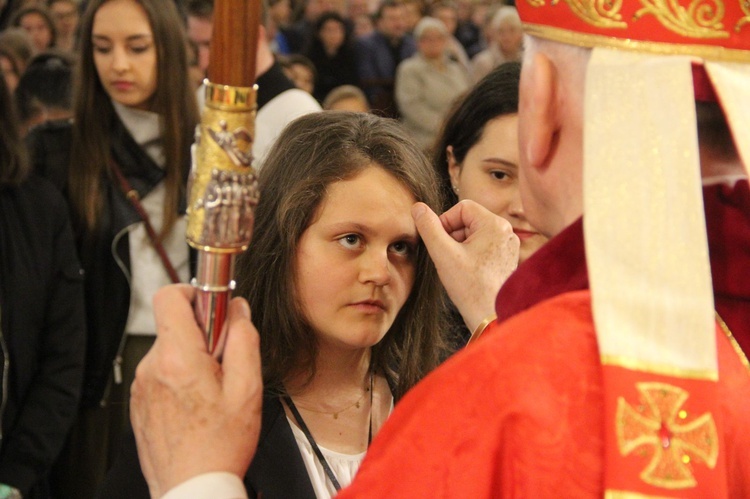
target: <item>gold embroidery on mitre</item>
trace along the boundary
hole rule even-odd
[[[623,4],[623,0],[564,0],[566,4],[570,7],[574,14],[586,22],[594,26],[601,28],[618,28],[623,29],[627,28],[627,23],[622,20],[622,16],[620,12]],[[556,4],[560,0],[554,0],[552,4]]]
[[[526,34],[540,38],[547,39],[571,45],[589,48],[598,47],[664,55],[686,55],[712,61],[750,63],[750,50],[734,49],[716,45],[686,44],[680,44],[665,42],[642,41],[629,38],[625,39],[611,36],[587,33],[538,24],[524,23],[523,27]]]
[[[654,15],[661,24],[671,31],[684,36],[694,38],[729,38],[729,34],[724,28],[722,23],[725,13],[725,7],[722,0],[692,0],[687,9],[674,0],[640,0],[644,7],[634,14],[635,21],[648,14]]]
[[[682,408],[689,395],[684,389],[664,383],[651,382],[635,384],[641,399],[636,407],[631,406],[622,396],[618,398],[615,424],[619,451],[624,457],[633,452],[644,457],[651,455],[651,461],[639,476],[647,484],[668,489],[680,489],[694,487],[697,483],[692,472],[693,463],[703,463],[713,470],[717,462],[719,450],[717,429],[712,415],[708,412],[695,418]]]
[[[734,28],[735,32],[739,33],[743,25],[750,23],[750,0],[738,0],[742,11],[746,15],[738,21]]]

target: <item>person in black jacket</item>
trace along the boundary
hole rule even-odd
[[[34,129],[28,138],[35,168],[66,188],[79,256],[84,269],[87,330],[85,369],[80,413],[52,476],[55,493],[62,497],[92,497],[117,451],[122,434],[129,424],[128,410],[129,388],[136,366],[153,341],[155,330],[150,300],[159,286],[178,280],[186,283],[190,277],[190,251],[185,239],[185,192],[190,163],[189,151],[199,116],[193,88],[188,78],[187,50],[181,19],[173,3],[160,0],[90,0],[81,21],[80,57],[76,69],[72,123],[57,122]],[[149,238],[144,219],[130,201],[131,187],[136,193],[157,238]],[[161,245],[167,258],[161,259],[155,241]],[[130,186],[126,188],[118,179],[118,171]]]
[[[351,34],[344,18],[336,12],[328,12],[321,15],[315,23],[313,35],[310,44],[305,53],[315,67],[317,73],[313,92],[313,96],[321,103],[332,89],[342,85],[354,85],[358,84],[356,53],[351,38]]]
[[[0,497],[51,498],[47,477],[74,420],[80,395],[85,349],[85,327],[82,271],[77,258],[65,201],[53,186],[43,179],[28,175],[28,163],[4,80],[0,78],[0,359]]]

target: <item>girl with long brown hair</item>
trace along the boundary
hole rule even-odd
[[[57,123],[37,132],[37,136],[52,135],[68,137],[69,160],[46,166],[38,157],[43,144],[36,149],[37,167],[51,177],[65,180],[80,256],[85,273],[88,330],[86,368],[80,417],[60,466],[60,490],[70,492],[69,496],[90,497],[110,464],[128,420],[129,387],[137,363],[153,342],[155,327],[151,307],[152,296],[159,287],[177,280],[185,282],[190,278],[190,253],[185,240],[185,191],[194,129],[199,119],[194,91],[189,82],[185,33],[174,2],[158,0],[90,0],[81,21],[80,57],[74,94],[74,117],[72,123]],[[153,228],[153,237],[149,235],[148,224]]]
[[[260,332],[264,387],[263,422],[258,451],[243,481],[250,497],[326,498],[351,481],[372,439],[391,412],[394,403],[444,358],[445,298],[434,265],[418,237],[410,208],[419,200],[436,209],[441,205],[437,177],[426,158],[395,121],[366,113],[329,112],[309,114],[291,123],[276,141],[259,175],[261,198],[256,212],[253,240],[238,262],[237,293],[249,300],[254,322]],[[102,496],[113,498],[148,497],[147,485],[138,471],[133,441],[109,477]]]

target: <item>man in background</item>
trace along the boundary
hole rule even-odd
[[[194,43],[198,51],[198,64],[205,76],[207,74],[210,58],[210,45],[213,28],[213,0],[189,0],[186,4],[185,8],[186,18],[186,29],[188,38]]]
[[[394,98],[394,89],[396,70],[399,63],[416,53],[416,43],[412,36],[407,33],[407,28],[404,18],[404,6],[395,0],[383,0],[375,15],[376,21],[375,32],[357,39],[357,53],[359,85],[365,92],[370,102],[373,112],[383,116],[397,118],[399,114]]]

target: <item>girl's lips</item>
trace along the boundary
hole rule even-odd
[[[515,229],[514,227],[514,232],[520,240],[524,240],[532,237],[538,234],[537,232],[520,229]]]
[[[367,300],[351,304],[355,308],[361,311],[369,313],[376,313],[385,312],[386,308],[383,302],[379,300]]]
[[[131,82],[121,81],[116,81],[112,84],[115,89],[122,91],[125,91],[130,89],[134,86]]]

